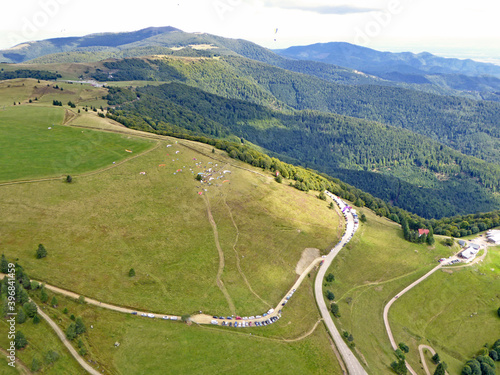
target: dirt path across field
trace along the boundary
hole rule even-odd
[[[134,159],[142,156],[157,149],[161,143],[159,141],[157,145],[148,150],[136,155],[109,166],[93,171],[84,173],[77,175],[73,175],[73,179],[74,178],[86,177],[98,174],[119,166]],[[61,175],[63,176],[43,178],[39,179],[23,180],[0,183],[0,187],[3,186],[13,185],[20,184],[41,182],[48,181],[60,180],[67,175]]]
[[[208,218],[211,225],[213,229],[215,244],[218,252],[219,258],[219,264],[218,271],[216,277],[216,281],[217,285],[226,298],[230,310],[233,315],[236,315],[236,309],[234,303],[225,286],[221,278],[225,265],[224,253],[220,245],[218,233],[217,226],[211,212],[210,203],[208,198],[205,194],[204,199],[207,209]]]
[[[412,283],[400,292],[388,302],[384,308],[383,317],[386,330],[393,348],[395,351],[397,348],[397,346],[391,330],[388,318],[388,313],[390,308],[395,301],[401,296],[426,279],[438,270],[442,268],[444,272],[445,271],[472,266],[483,260],[486,257],[488,244],[484,244],[484,254],[483,254],[470,263],[466,264],[462,266],[450,266],[445,269],[444,264],[440,264],[431,270],[423,276],[417,280]],[[412,375],[417,375],[411,366],[407,363],[407,367],[409,371]],[[457,258],[458,252],[456,254],[448,259],[448,260]],[[422,361],[423,365],[426,361]],[[427,346],[427,348],[432,349],[432,348]],[[427,369],[427,374],[429,374]]]
[[[418,348],[422,365],[423,365],[426,375],[432,375],[429,369],[428,368],[427,362],[424,353],[424,349],[425,349],[429,350],[432,355],[434,355],[436,354],[435,350],[431,347],[427,345],[419,345]],[[445,371],[446,374],[449,374],[447,373],[449,372]]]
[[[68,340],[63,332],[55,322],[46,314],[40,309],[37,304],[38,313],[41,317],[47,321],[47,322],[55,332],[59,338],[69,351],[70,353],[87,372],[93,375],[102,375],[102,374],[89,365],[76,351],[75,349]]]
[[[225,195],[224,198],[224,203],[229,213],[232,223],[236,230],[236,237],[235,241],[233,245],[233,251],[235,252],[237,269],[251,293],[269,307],[271,307],[271,304],[263,299],[263,298],[254,291],[249,282],[246,276],[241,268],[240,261],[240,257],[238,252],[236,248],[239,238],[240,233],[237,225],[235,221],[233,216],[232,211],[227,203]]]
[[[18,370],[19,373],[23,375],[33,375],[33,374],[30,370],[20,359],[16,357],[16,365],[15,369]],[[0,353],[4,354],[7,358],[9,355],[8,351],[2,348],[0,348]]]

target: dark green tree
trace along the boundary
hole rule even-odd
[[[337,304],[336,303],[332,303],[331,306],[331,311],[334,316],[338,318],[340,317],[339,308]]]
[[[76,334],[78,335],[82,334],[86,332],[86,328],[82,318],[81,317],[77,317],[79,318],[76,318],[75,327]]]
[[[405,360],[401,360],[401,359],[391,363],[391,367],[397,375],[405,375],[407,374],[407,370]]]
[[[55,362],[59,359],[60,355],[56,352],[52,350],[49,350],[45,356],[45,363],[47,364],[51,364]]]
[[[331,273],[330,273],[325,277],[327,278],[325,278],[327,282],[331,282],[335,280],[335,278],[333,274]]]
[[[444,362],[440,362],[442,363],[439,363],[434,373],[434,375],[445,375],[446,367],[446,363]]]
[[[399,343],[398,346],[404,353],[408,353],[409,351],[409,347],[404,343]]]
[[[47,293],[46,292],[45,288],[42,288],[41,290],[40,299],[42,303],[46,303],[48,301],[49,297]]]
[[[73,180],[71,175],[67,175],[66,180],[67,183],[72,183],[72,179]]]
[[[77,334],[76,333],[76,327],[75,323],[71,323],[68,327],[66,331],[66,335],[67,339],[71,341],[76,338]]]
[[[131,268],[128,273],[129,278],[130,277],[134,277],[136,274],[134,268]]]
[[[0,271],[5,274],[7,274],[9,269],[8,264],[8,262],[4,254],[2,254],[0,262]]]
[[[22,324],[26,321],[27,317],[25,312],[23,308],[21,308],[18,313],[17,318],[17,323]]]
[[[40,323],[41,320],[38,314],[36,314],[33,318],[33,323],[36,324]]]
[[[39,244],[38,247],[38,249],[36,251],[36,258],[39,259],[43,258],[47,256],[47,252],[43,244]]]
[[[333,301],[335,298],[334,293],[329,290],[326,293],[326,298],[331,301]]]
[[[16,331],[15,336],[15,340],[14,338],[15,344],[15,348],[17,349],[21,349],[27,346],[28,344],[28,342],[24,334],[20,331]]]
[[[57,298],[54,296],[51,301],[51,305],[54,307],[57,307],[58,303]]]
[[[432,356],[432,360],[434,364],[436,364],[440,363],[440,358],[438,353],[436,353]]]
[[[472,375],[472,370],[470,366],[469,365],[465,365],[462,370],[461,375]]]
[[[37,307],[35,303],[31,301],[32,302],[26,302],[23,306],[24,311],[29,318],[33,318],[37,313]]]
[[[367,220],[366,215],[363,213],[362,213],[359,218],[361,222],[365,223]]]

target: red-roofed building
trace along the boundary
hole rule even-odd
[[[430,234],[429,233],[429,229],[418,229],[419,237],[425,234],[426,235]]]

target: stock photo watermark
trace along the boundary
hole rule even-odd
[[[231,12],[233,11],[238,7],[243,4],[243,0],[217,0],[212,3],[214,9],[220,20],[223,20],[227,12]]]
[[[34,12],[31,16],[22,18],[21,23],[22,24],[17,33],[13,32],[8,34],[9,41],[12,47],[28,40],[34,40],[43,28],[44,28],[49,24],[51,20],[59,14],[62,5],[66,5],[70,0],[39,0],[38,5],[39,9]]]
[[[392,22],[395,16],[399,15],[405,10],[405,6],[401,0],[390,0],[387,4],[384,10],[376,11],[371,14],[372,19],[362,27],[356,27],[355,30],[354,43],[358,45],[365,45],[370,44],[371,40],[379,36]],[[405,2],[408,3],[413,0],[409,0]]]
[[[15,265],[9,262],[8,267],[8,274],[6,275],[7,281],[7,310],[6,314],[8,318],[7,321],[9,329],[8,327],[7,337],[9,341],[9,347],[7,351],[8,353],[7,360],[8,358],[8,365],[15,368],[16,358],[16,345],[15,341],[16,329],[16,315],[17,317],[16,309],[16,288]]]

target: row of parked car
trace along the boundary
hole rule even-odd
[[[288,301],[293,295],[296,290],[297,289],[292,289],[292,290],[289,295],[286,296],[284,301],[283,301],[281,305],[284,306],[285,306]]]
[[[279,316],[274,316],[264,321],[256,321],[258,322],[246,321],[242,320],[233,322],[231,320],[230,322],[222,321],[221,324],[222,326],[237,327],[243,327],[262,326],[266,326],[273,323],[278,320],[281,316],[281,314],[277,315]],[[212,321],[211,319],[211,324],[215,325],[219,324],[218,320],[213,319]]]
[[[162,316],[162,319],[167,320],[178,320],[178,317],[176,316],[168,316],[164,315],[166,316]],[[149,313],[141,313],[142,318],[143,317],[155,318],[157,317],[153,314]],[[130,314],[134,315],[138,315],[139,314],[135,311],[134,311]]]

